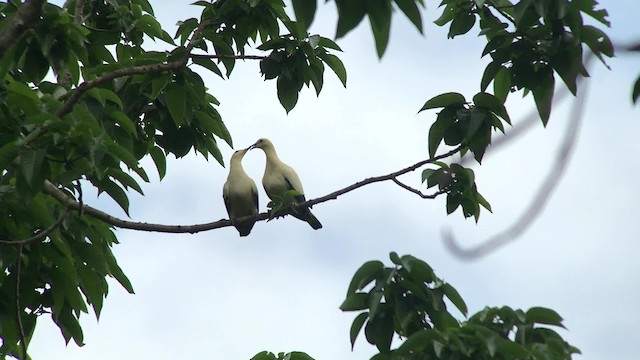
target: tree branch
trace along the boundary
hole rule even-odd
[[[390,180],[404,174],[415,170],[425,165],[453,155],[460,151],[460,146],[450,151],[441,155],[421,161],[413,165],[390,174],[376,177],[371,177],[329,194],[325,196],[314,199],[301,204],[310,206],[330,200],[335,199],[341,195],[361,187],[372,183]]]
[[[150,65],[134,66],[127,68],[115,70],[104,74],[93,80],[85,81],[75,88],[73,92],[60,109],[56,112],[56,116],[61,117],[70,112],[74,106],[87,91],[101,84],[121,77],[133,75],[177,69],[185,65],[191,56],[191,52],[200,39],[201,34],[205,27],[214,24],[213,20],[200,23],[194,32],[185,49],[185,54],[180,58],[174,61]]]
[[[419,196],[424,199],[433,199],[442,194],[446,193],[446,190],[440,190],[432,194],[428,195],[425,194],[420,191],[401,182],[396,178],[393,178],[392,181],[401,187],[408,191],[418,195]]]
[[[491,237],[478,246],[466,249],[461,247],[449,229],[442,230],[445,244],[451,253],[460,258],[468,260],[476,260],[517,239],[537,219],[559,183],[566,170],[576,142],[583,116],[588,86],[585,85],[573,104],[570,121],[567,126],[562,144],[558,152],[554,166],[543,183],[530,205],[517,221],[507,229]],[[585,67],[592,60],[593,54],[589,53],[585,60]]]
[[[515,25],[515,19],[504,11],[503,9],[513,7],[512,5],[510,6],[500,6],[496,5],[494,1],[490,0],[486,2],[489,4],[495,9],[504,17],[510,21],[511,23]]]
[[[28,238],[20,240],[0,240],[0,244],[19,245],[24,245],[41,240],[47,237],[51,233],[59,226],[60,226],[69,213],[68,209],[65,209],[59,218],[52,225],[45,229],[37,232],[36,234]],[[81,207],[82,205],[80,202],[79,204]]]
[[[43,0],[26,0],[23,5],[20,6],[16,13],[8,22],[0,32],[0,58],[4,57],[8,49],[18,42],[24,33],[29,29],[34,26],[36,22],[42,15],[44,5],[47,1]]]
[[[46,179],[43,186],[43,191],[57,200],[68,209],[75,210],[82,208],[84,214],[91,216],[119,228],[142,231],[172,233],[195,233],[224,227],[231,226],[231,221],[227,219],[223,219],[213,222],[203,224],[187,225],[168,225],[129,221],[117,218],[97,209],[85,204],[81,204],[77,201],[66,194],[52,183]],[[425,165],[453,155],[459,151],[460,146],[444,154],[428,159],[419,162],[406,168],[402,169],[390,174],[369,178],[328,194],[328,195],[297,204],[296,206],[310,206],[335,199],[341,195],[372,183],[392,180],[401,175],[415,170]],[[239,218],[238,221],[243,221],[251,219],[258,221],[263,221],[269,219],[269,213],[265,212],[254,216]]]

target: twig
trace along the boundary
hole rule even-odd
[[[310,206],[330,200],[334,199],[343,194],[372,183],[390,180],[404,174],[415,170],[425,165],[453,155],[460,151],[460,146],[450,151],[441,155],[421,161],[413,165],[390,174],[366,179],[334,192],[322,197],[311,200],[299,205],[306,205]]]
[[[46,2],[45,0],[26,0],[19,8],[16,13],[3,28],[0,32],[0,58],[4,58],[5,55],[8,49],[18,42],[27,30],[35,25],[36,21],[40,19],[43,11],[43,7]]]
[[[15,299],[17,322],[20,339],[22,346],[22,359],[27,360],[27,346],[26,339],[23,322],[22,321],[22,311],[20,301],[20,283],[21,263],[21,259],[23,251],[23,244],[20,244],[18,250],[18,256],[16,268],[16,288]]]
[[[554,166],[538,191],[534,199],[526,210],[514,224],[504,231],[493,236],[479,245],[468,249],[463,249],[453,235],[451,231],[447,229],[443,230],[443,236],[445,244],[450,251],[457,257],[468,260],[476,260],[517,239],[538,217],[565,173],[567,167],[576,142],[583,116],[584,105],[587,98],[586,94],[588,87],[585,85],[573,104],[570,120],[565,131],[565,135],[557,156]],[[592,60],[593,54],[589,53],[585,60],[585,66]]]
[[[195,233],[230,226],[232,225],[229,219],[223,219],[213,222],[203,224],[189,225],[168,225],[129,221],[117,218],[102,211],[85,204],[82,207],[85,214],[91,216],[111,225],[120,228],[142,231],[172,233]],[[419,162],[413,165],[390,174],[366,179],[329,194],[328,195],[297,204],[297,206],[310,206],[335,199],[339,196],[369,184],[395,179],[398,176],[415,170],[425,165],[453,155],[461,149],[459,147],[444,154],[428,159]],[[44,180],[43,191],[57,200],[66,207],[72,210],[78,210],[81,205],[74,199],[70,197],[48,180]],[[257,221],[263,221],[269,219],[269,213],[265,212],[254,216],[249,216],[237,219],[240,221],[245,221],[251,219]]]
[[[508,14],[502,9],[507,8],[510,6],[504,7],[506,6],[497,6],[492,0],[488,0],[487,3],[488,3],[495,9],[504,17],[509,20],[509,21],[515,25],[515,19]]]
[[[59,226],[60,226],[67,216],[70,210],[65,209],[59,218],[52,225],[45,229],[37,232],[36,234],[28,238],[19,240],[0,240],[0,244],[19,245],[21,246],[44,239],[50,234]]]
[[[440,190],[432,194],[428,195],[425,194],[420,191],[401,182],[396,178],[393,178],[392,181],[401,187],[408,191],[418,195],[419,196],[424,199],[433,199],[442,194],[446,193],[446,190]]]

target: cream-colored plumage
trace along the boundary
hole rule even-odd
[[[304,190],[299,177],[295,170],[280,160],[272,142],[266,138],[262,138],[249,148],[257,148],[262,149],[266,156],[266,160],[265,171],[262,180],[263,186],[268,196],[273,200],[275,196],[282,196],[287,190],[295,190],[302,194],[304,194]],[[291,215],[301,220],[308,222],[313,229],[323,228],[318,219],[311,213],[308,207],[297,207],[296,210],[291,212]],[[305,195],[300,195],[295,197],[296,203],[306,202]]]
[[[258,196],[257,187],[254,181],[245,172],[242,165],[242,160],[249,148],[241,150],[235,151],[230,160],[229,170],[229,174],[223,188],[223,197],[230,220],[241,236],[247,236],[250,232],[256,220],[242,221],[236,219],[258,214]]]

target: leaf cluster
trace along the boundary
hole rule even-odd
[[[350,332],[352,347],[363,326],[366,340],[380,351],[372,359],[520,359],[570,359],[572,354],[580,353],[578,349],[570,345],[554,330],[548,326],[563,327],[562,319],[555,311],[540,307],[534,307],[525,312],[507,307],[488,307],[462,321],[458,320],[447,310],[447,302],[452,304],[466,317],[468,310],[466,304],[456,289],[436,276],[432,268],[425,262],[410,255],[399,256],[393,251],[389,256],[394,266],[386,267],[379,261],[371,261],[364,264],[356,271],[349,286],[346,298],[341,306],[341,310],[360,312],[353,321]],[[404,340],[397,348],[391,349],[395,335]]]
[[[218,141],[233,145],[231,136],[218,110],[219,101],[207,89],[195,64],[224,78],[230,77],[237,59],[244,57],[248,47],[271,52],[270,56],[259,56],[272,65],[281,60],[286,64],[277,74],[280,98],[288,111],[293,107],[291,84],[299,91],[299,82],[314,85],[318,94],[322,88],[324,63],[328,64],[345,83],[346,73],[340,60],[328,51],[340,49],[333,41],[318,35],[308,36],[305,27],[289,19],[281,0],[196,2],[202,16],[180,22],[174,37],[162,28],[148,0],[84,1],[80,7],[72,0],[62,6],[46,3],[39,20],[8,49],[0,62],[0,209],[4,221],[0,223],[0,295],[0,356],[14,354],[29,341],[39,315],[50,314],[66,340],[82,344],[84,339],[77,319],[91,306],[97,317],[108,292],[106,277],[114,277],[131,293],[133,288],[113,257],[111,247],[117,242],[112,227],[80,212],[68,212],[63,204],[48,196],[45,187],[54,186],[78,203],[83,204],[83,188],[91,187],[111,198],[128,214],[130,189],[143,194],[141,182],[150,182],[149,176],[140,163],[145,156],[152,159],[161,179],[166,175],[166,156],[182,157],[193,151],[224,165]],[[0,29],[16,14],[21,2],[0,3]],[[60,221],[61,225],[48,235],[23,245],[22,241]],[[165,52],[146,50],[148,40],[165,42],[173,49]],[[23,321],[26,338],[24,342],[16,323],[18,313]],[[16,277],[21,279],[19,293],[22,299],[16,312]],[[306,66],[290,67],[288,61],[299,64],[302,59]],[[281,24],[291,32],[281,35]]]
[[[597,8],[598,3],[594,0],[561,0],[557,1],[539,0],[525,0],[514,2],[507,0],[443,0],[441,4],[444,8],[441,15],[435,22],[439,26],[449,25],[449,38],[468,33],[478,22],[480,30],[479,34],[485,36],[487,43],[481,56],[489,55],[491,59],[484,72],[481,82],[481,90],[485,92],[489,84],[493,82],[495,95],[504,102],[510,92],[523,90],[525,95],[532,92],[542,123],[546,125],[550,116],[555,83],[555,75],[559,76],[571,92],[575,95],[577,91],[577,80],[579,76],[588,76],[583,61],[583,44],[587,47],[605,64],[605,57],[613,57],[614,51],[611,41],[603,31],[594,26],[584,24],[583,15],[589,16],[604,25],[610,26],[607,10]]]

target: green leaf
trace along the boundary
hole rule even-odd
[[[129,200],[125,192],[122,188],[112,181],[108,179],[104,179],[96,184],[100,192],[104,191],[122,208],[127,215],[129,215],[128,209],[129,205]]]
[[[127,290],[130,294],[134,294],[134,291],[129,279],[127,277],[117,263],[115,258],[110,251],[105,254],[105,258],[109,266],[110,274]]]
[[[529,358],[529,353],[524,346],[509,340],[506,340],[501,338],[497,338],[497,347],[498,351],[504,358],[511,359],[524,359]]]
[[[318,46],[325,48],[334,49],[332,50],[342,51],[342,49],[332,40],[328,38],[324,37],[320,37],[319,41],[318,42]]]
[[[432,175],[437,171],[434,169],[424,169],[422,173],[422,183],[423,183]]]
[[[446,283],[441,286],[445,296],[452,302],[461,313],[465,316],[467,315],[468,311],[466,304],[458,292],[454,287],[447,283]]]
[[[136,139],[138,135],[136,126],[126,114],[118,110],[114,110],[109,113],[109,117],[113,120],[123,128]]]
[[[466,100],[462,94],[454,92],[449,92],[438,95],[426,101],[422,108],[417,112],[420,112],[429,109],[437,108],[446,107],[453,105],[462,105],[466,103]]]
[[[112,177],[123,185],[125,189],[132,188],[142,195],[144,195],[143,191],[139,185],[131,176],[119,169],[112,169],[107,174]]]
[[[285,360],[315,360],[311,356],[303,352],[298,351],[295,351],[288,353],[285,358]]]
[[[138,161],[134,155],[128,150],[116,142],[112,141],[106,141],[106,147],[111,156],[117,161],[121,161],[126,164],[129,168],[134,169],[139,169]]]
[[[339,310],[346,311],[355,311],[364,310],[368,308],[368,301],[369,295],[366,293],[353,293],[347,297],[341,305]]]
[[[460,206],[461,202],[461,197],[459,193],[450,193],[447,195],[446,202],[446,211],[448,215],[452,213]]]
[[[487,109],[491,111],[502,118],[508,123],[510,124],[510,118],[502,101],[495,96],[491,94],[483,92],[480,92],[473,96],[473,103],[478,107]]]
[[[356,339],[369,315],[368,312],[363,312],[356,317],[353,322],[350,329],[350,339],[352,347],[352,351],[353,350],[355,343]]]
[[[464,34],[471,30],[474,25],[476,21],[475,15],[471,13],[458,13],[453,19],[452,23],[451,23],[448,35],[449,38],[454,38],[455,36]]]
[[[433,346],[434,341],[441,339],[441,336],[435,331],[431,329],[425,329],[417,332],[408,337],[400,346],[397,351],[401,354],[407,354],[411,353],[418,354],[422,353],[425,348]]]
[[[527,323],[533,324],[533,323],[553,325],[565,328],[562,322],[562,317],[554,310],[542,307],[534,307],[529,309],[526,313],[526,319]]]
[[[481,91],[485,91],[491,82],[496,76],[498,72],[502,69],[502,65],[498,62],[496,61],[492,61],[494,62],[489,63],[485,69],[481,81]]]
[[[363,264],[355,273],[350,283],[348,290],[347,295],[354,293],[358,290],[362,289],[374,280],[382,275],[384,267],[383,263],[377,260],[373,261],[369,261]]]
[[[294,108],[298,100],[299,92],[300,88],[298,82],[288,79],[284,75],[280,75],[277,80],[277,93],[279,101],[286,111],[288,113]]]
[[[435,274],[433,270],[427,263],[422,260],[410,255],[405,255],[401,257],[401,263],[407,270],[413,278],[421,282],[432,282],[436,280]]]
[[[493,81],[494,87],[494,93],[497,98],[504,104],[510,92],[511,88],[511,77],[510,70],[502,66],[495,76]]]
[[[264,351],[253,356],[250,360],[277,360],[277,359],[276,355],[270,352]]]
[[[7,90],[10,92],[21,95],[27,98],[37,104],[41,101],[40,100],[36,92],[24,83],[16,81],[11,81],[7,87]]]
[[[457,12],[453,5],[449,4],[448,4],[443,11],[439,18],[434,21],[435,24],[439,26],[443,26],[453,20]]]
[[[192,61],[196,64],[201,66],[213,72],[221,78],[224,79],[224,77],[221,71],[217,65],[214,61],[208,58],[200,57],[192,57]]]
[[[82,329],[77,319],[72,315],[71,311],[68,307],[63,311],[62,311],[59,317],[54,320],[58,326],[62,331],[67,344],[72,337],[78,346],[83,346],[83,334]]]
[[[7,169],[16,157],[18,154],[18,148],[15,141],[10,141],[0,147],[0,169]]]
[[[310,26],[313,21],[315,15],[317,4],[317,0],[293,0],[292,3],[297,22],[301,24],[306,31]]]
[[[158,146],[154,146],[150,151],[149,153],[151,156],[157,168],[160,180],[162,180],[166,174],[166,156],[162,149]]]
[[[405,15],[415,26],[419,31],[421,33],[423,33],[423,28],[422,21],[419,8],[418,7],[415,0],[394,0],[400,9]]]
[[[184,120],[184,116],[186,107],[187,97],[187,93],[182,85],[180,86],[174,83],[170,83],[167,87],[164,95],[166,102],[167,107],[173,120],[176,127],[180,127]]]
[[[366,11],[366,0],[337,0],[335,1],[338,11],[338,20],[335,39],[338,39],[344,36],[361,22],[365,15]]]
[[[455,122],[455,109],[448,107],[441,111],[438,115],[436,121],[432,125],[429,131],[428,142],[428,149],[430,157],[434,157],[438,148],[444,137],[447,131]]]
[[[20,164],[19,169],[27,183],[32,189],[37,182],[43,182],[45,178],[39,179],[42,171],[43,161],[47,149],[41,148],[34,150],[27,148],[23,148],[20,152]]]
[[[540,116],[544,126],[546,126],[549,120],[551,112],[553,96],[554,92],[555,81],[552,73],[546,73],[540,80],[540,84],[536,88],[532,89],[532,91],[538,112]]]
[[[632,96],[632,100],[634,104],[635,104],[640,96],[640,77],[638,77],[635,82],[633,87]],[[1,150],[0,152],[1,154]]]
[[[336,56],[331,54],[325,53],[320,53],[318,56],[332,69],[342,83],[346,89],[347,75],[346,70],[341,60]]]
[[[88,303],[92,305],[97,319],[99,320],[100,313],[103,305],[104,293],[101,282],[101,278],[91,270],[89,266],[82,264],[77,269],[80,280],[81,289],[86,298]]]
[[[369,20],[376,45],[377,54],[379,58],[382,58],[388,43],[390,30],[392,9],[389,0],[369,0],[366,2],[367,8],[367,12],[369,16]]]

